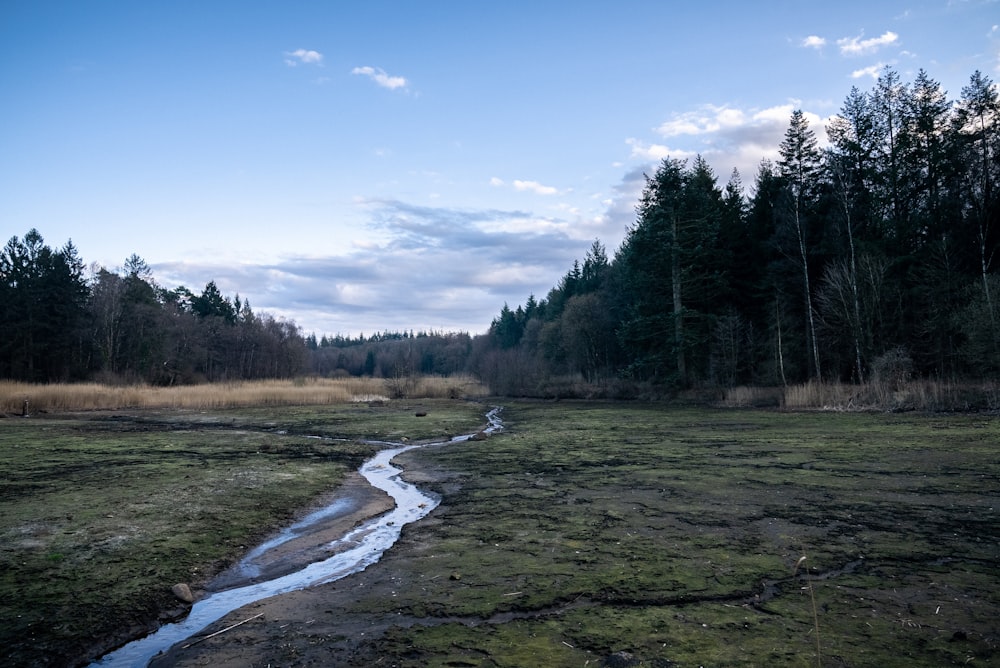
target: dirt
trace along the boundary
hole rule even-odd
[[[386,493],[373,487],[357,471],[347,475],[342,485],[336,490],[320,500],[316,505],[322,507],[339,500],[347,503],[341,512],[312,524],[306,531],[267,551],[265,561],[256,563],[260,571],[252,578],[248,578],[240,573],[236,567],[220,574],[205,586],[207,591],[219,591],[247,585],[253,582],[273,579],[302,569],[310,563],[334,555],[326,546],[367,520],[393,509],[393,501]]]

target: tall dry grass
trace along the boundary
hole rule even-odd
[[[990,381],[961,383],[922,379],[889,383],[877,380],[862,384],[828,383],[812,382],[784,387],[758,387],[742,386],[726,390],[721,405],[728,407],[780,407],[794,409],[897,411],[1000,411],[1000,382]]]
[[[370,378],[350,378],[336,379],[300,378],[292,380],[275,380],[166,387],[136,386],[114,386],[95,383],[65,384],[33,384],[0,380],[0,414],[22,414],[26,400],[29,412],[50,411],[107,410],[130,408],[161,408],[206,409],[263,406],[340,404],[361,401],[388,401],[386,380]],[[465,376],[447,377],[418,377],[409,389],[405,398],[475,398],[487,396],[490,390],[472,378]]]

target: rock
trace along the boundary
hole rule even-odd
[[[486,431],[481,431],[476,433],[469,437],[469,440],[476,441],[483,441],[488,439],[489,435]]]
[[[427,416],[427,412],[423,411],[419,411],[415,413],[415,417],[423,417]]]
[[[194,602],[194,596],[188,585],[184,583],[179,583],[172,586],[171,590],[175,597],[184,602],[189,604]]]
[[[619,651],[606,657],[602,662],[601,666],[608,668],[628,668],[639,665],[641,662],[637,659],[630,652],[624,651]]]

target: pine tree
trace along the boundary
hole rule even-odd
[[[807,221],[819,191],[819,177],[822,166],[822,160],[815,134],[808,126],[808,122],[801,110],[795,110],[792,115],[789,126],[779,149],[780,159],[778,166],[789,190],[796,243],[802,272],[802,285],[805,302],[808,327],[809,344],[812,354],[813,374],[818,379],[822,378],[811,283],[810,279],[809,252],[806,233]]]

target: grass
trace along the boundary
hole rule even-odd
[[[428,518],[405,528],[400,542],[370,569],[326,590],[309,622],[281,637],[281,655],[339,665],[456,666],[726,666],[914,666],[993,665],[998,659],[1000,604],[997,500],[1000,496],[1000,424],[994,416],[696,409],[637,403],[513,402],[504,407],[505,432],[486,440],[411,451],[399,458],[444,500]],[[60,648],[153,619],[167,605],[169,585],[215,568],[275,523],[284,522],[365,455],[365,446],[304,438],[307,434],[418,440],[468,431],[482,422],[483,406],[459,402],[421,401],[313,407],[267,407],[202,411],[140,410],[0,421],[0,600],[4,601],[0,643],[9,665],[61,665],[45,648]],[[197,645],[200,652],[235,641],[236,631]]]
[[[0,646],[6,665],[63,666],[102,652],[133,633],[180,611],[169,589],[177,582],[200,583],[226,566],[274,528],[290,523],[298,513],[329,492],[377,448],[352,439],[437,439],[473,430],[483,421],[480,405],[427,399],[416,403],[392,402],[385,405],[345,404],[340,406],[233,409],[208,412],[149,409],[0,419]],[[316,435],[352,440],[317,440]]]
[[[449,447],[403,455],[452,472],[439,486],[446,499],[428,521],[407,534],[378,567],[411,586],[349,604],[343,614],[408,619],[369,644],[352,665],[378,661],[398,665],[600,665],[625,651],[638,666],[818,665],[818,629],[822,629],[822,666],[912,666],[987,665],[998,658],[995,619],[1000,618],[997,499],[1000,495],[1000,425],[991,417],[675,410],[652,406],[559,403],[509,405],[504,412],[509,430],[490,441],[488,451]],[[801,554],[810,556],[795,572]]]
[[[135,408],[219,409],[256,406],[327,405],[387,400],[389,392],[395,394],[394,398],[475,398],[487,395],[488,390],[472,378],[465,376],[440,377],[416,376],[406,378],[405,392],[400,395],[398,379],[354,378],[330,379],[306,378],[166,387],[140,385],[118,386],[90,383],[42,385],[0,380],[0,414],[21,415],[27,400],[29,413],[48,411],[108,410]]]
[[[831,382],[811,382],[783,387],[757,387],[739,386],[724,391],[720,405],[732,408],[763,407],[780,407],[799,410],[815,409],[834,410],[903,412],[908,411],[935,412],[1000,411],[1000,386],[994,380],[977,383],[960,383],[922,379],[907,381],[894,386],[874,381],[859,385]]]

